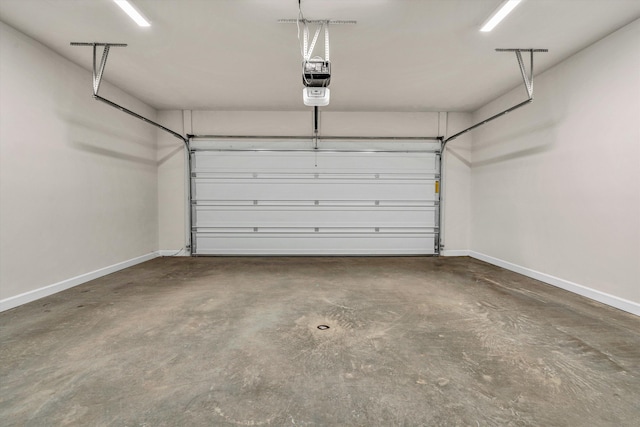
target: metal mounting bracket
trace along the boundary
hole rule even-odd
[[[529,98],[533,98],[533,78],[534,56],[534,52],[548,52],[548,49],[525,49],[503,48],[499,48],[495,50],[498,52],[515,52],[518,63]],[[526,67],[522,57],[522,52],[530,52],[530,71],[528,76],[526,72]]]
[[[93,80],[93,98],[122,111],[145,122],[155,126],[177,138],[182,140],[188,151],[188,138],[158,123],[128,109],[114,102],[102,97],[98,94],[104,71],[108,57],[109,51],[111,47],[126,47],[128,44],[118,43],[88,42],[70,42],[71,46],[93,46],[93,68],[92,72]],[[97,61],[98,46],[103,46],[102,56],[99,65]]]
[[[449,141],[453,140],[464,134],[519,108],[532,102],[533,100],[533,88],[534,66],[534,53],[539,52],[548,52],[548,49],[533,49],[511,48],[504,48],[495,50],[498,52],[515,52],[516,57],[526,91],[528,96],[527,100],[505,110],[451,136],[443,141],[441,152],[444,152],[446,145]],[[527,73],[526,66],[522,56],[522,52],[528,52],[530,55],[530,68],[529,73]]]
[[[497,52],[515,52],[516,57],[519,69],[521,73],[525,88],[528,96],[526,100],[486,119],[445,139],[441,139],[440,161],[439,163],[441,184],[440,193],[440,199],[438,207],[438,214],[441,221],[443,217],[442,212],[442,208],[444,200],[443,194],[444,178],[443,168],[444,160],[443,156],[448,142],[453,140],[464,134],[519,108],[533,102],[534,52],[548,52],[548,49],[496,49]],[[439,253],[444,249],[443,228],[441,228],[436,249]],[[530,52],[530,70],[527,74],[525,63],[522,57],[522,52]]]
[[[129,45],[122,43],[108,43],[86,42],[71,42],[72,46],[93,46],[93,95],[97,96],[109,53],[110,47],[126,47]],[[99,66],[97,66],[97,46],[103,46],[103,51]]]
[[[344,25],[357,24],[357,21],[353,20],[342,20],[320,19],[310,20],[302,17],[297,19],[278,19],[277,23],[294,24],[298,25],[302,24],[303,28],[303,39],[302,37],[303,46],[302,50],[303,60],[307,61],[310,59],[316,43],[322,30],[324,30],[325,54],[325,61],[330,61],[329,42],[329,25]],[[309,46],[309,24],[319,24],[316,30],[313,38]]]
[[[92,71],[93,93],[93,98],[156,127],[166,132],[179,139],[183,142],[186,149],[186,162],[187,176],[191,176],[191,153],[189,147],[190,136],[184,136],[158,123],[103,97],[98,94],[108,57],[109,51],[111,47],[126,47],[128,44],[118,43],[86,42],[70,42],[71,46],[93,46],[93,64]],[[191,251],[192,244],[191,233],[188,231],[186,239],[185,250]],[[191,185],[188,185],[187,195],[188,199],[188,205],[191,206],[192,200]],[[97,62],[98,45],[103,47],[102,55],[99,65]],[[190,218],[191,217],[187,216],[187,229],[191,229]]]
[[[357,24],[357,20],[332,20],[328,19],[320,20],[296,19],[278,19],[277,23],[292,24],[296,24],[300,22],[312,23],[313,24],[327,23],[331,25]]]

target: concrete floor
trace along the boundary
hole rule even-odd
[[[640,426],[640,318],[625,313],[470,258],[160,258],[0,314],[0,425],[219,426],[295,425],[414,426]],[[327,330],[316,329],[321,323],[331,327]]]

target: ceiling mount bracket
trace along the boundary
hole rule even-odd
[[[534,98],[533,97],[533,75],[534,53],[537,52],[548,52],[548,49],[528,49],[506,48],[496,49],[497,52],[515,52],[517,61],[519,66],[525,87],[525,88],[530,99]],[[526,67],[524,61],[522,57],[522,52],[528,52],[530,55],[530,71],[527,76]]]
[[[121,43],[109,43],[87,42],[71,42],[72,46],[93,46],[93,74],[92,78],[93,86],[93,95],[97,96],[109,53],[110,47],[127,47],[127,44]],[[97,47],[102,45],[103,49],[102,57],[98,66],[97,65]]]
[[[443,153],[448,142],[455,139],[464,134],[517,109],[530,103],[533,101],[533,88],[534,66],[534,53],[540,52],[541,53],[548,52],[548,49],[501,48],[495,50],[498,52],[515,52],[516,57],[528,98],[524,101],[484,120],[445,139],[442,144],[441,152]],[[528,73],[522,56],[522,52],[528,52],[530,55],[530,68]]]
[[[316,24],[327,23],[330,25],[346,25],[357,24],[357,20],[332,20],[326,19],[320,20],[298,19],[278,19],[277,23],[284,24],[296,24],[301,23]]]
[[[70,42],[71,46],[93,46],[93,67],[92,71],[93,81],[93,98],[122,111],[145,122],[153,125],[161,129],[175,137],[183,141],[188,150],[188,138],[158,123],[128,109],[114,102],[102,97],[98,94],[104,71],[108,57],[110,47],[126,47],[128,44],[120,43],[86,42]],[[103,46],[102,56],[99,65],[97,62],[97,46]]]

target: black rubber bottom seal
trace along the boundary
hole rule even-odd
[[[330,328],[328,325],[319,325],[316,327],[320,330],[326,330]]]

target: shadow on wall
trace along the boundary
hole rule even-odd
[[[473,168],[483,167],[524,157],[547,152],[553,150],[557,140],[556,129],[558,121],[555,120],[546,122],[540,125],[526,128],[520,128],[516,131],[511,133],[502,135],[497,138],[484,140],[479,143],[474,141],[474,154],[470,166]]]
[[[128,132],[124,132],[117,128],[99,125],[79,118],[60,115],[58,116],[67,124],[68,138],[68,143],[72,148],[95,154],[148,166],[157,166],[155,140],[152,138],[146,139]]]
[[[116,151],[101,147],[94,144],[80,141],[70,141],[70,144],[73,148],[87,152],[120,160],[128,161],[147,166],[157,166],[158,162],[154,160],[145,158]]]
[[[174,149],[169,152],[157,161],[157,165],[159,166],[163,164],[175,155],[179,153],[182,153],[185,149],[183,145],[179,145]]]
[[[447,152],[450,156],[451,155],[457,159],[466,166],[470,168],[472,164],[472,162],[466,158],[461,154],[457,152],[455,148],[447,147]]]

